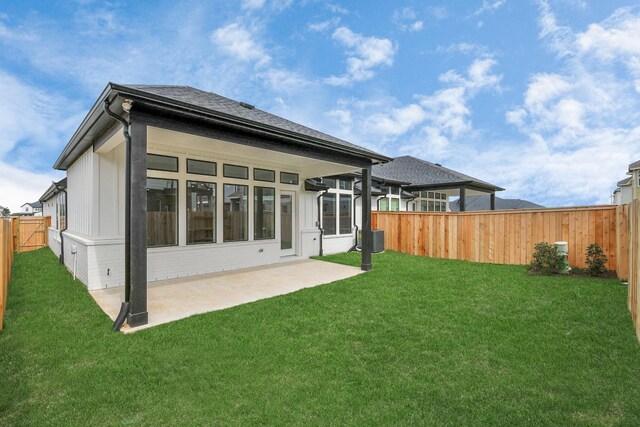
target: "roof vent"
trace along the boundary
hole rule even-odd
[[[239,102],[239,105],[243,107],[251,110],[255,109],[255,106],[244,102]]]
[[[443,166],[439,163],[435,163],[436,166],[442,167]]]

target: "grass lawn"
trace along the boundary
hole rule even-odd
[[[125,335],[110,332],[111,321],[102,313],[79,281],[75,282],[48,249],[16,255],[4,331],[0,335],[0,425],[166,425],[255,424],[309,425],[328,424],[373,425],[385,424],[518,425],[640,425],[640,346],[635,338],[626,304],[626,286],[610,280],[526,276],[524,267],[491,265],[415,257],[391,252],[374,255],[374,271],[347,280],[188,319]],[[358,253],[325,257],[330,261],[358,265]]]

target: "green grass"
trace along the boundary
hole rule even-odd
[[[626,305],[626,287],[613,280],[527,276],[524,267],[481,264],[414,257],[390,252],[374,255],[374,271],[350,279],[222,311],[197,316],[128,335],[110,333],[111,321],[103,314],[79,282],[75,282],[47,249],[16,255],[4,331],[0,335],[0,425],[166,425],[257,424],[312,425],[324,424],[375,425],[445,424],[450,425],[640,425],[640,347],[634,335]],[[358,254],[325,257],[330,261],[358,265]]]

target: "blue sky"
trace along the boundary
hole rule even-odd
[[[391,156],[408,154],[436,162],[507,188],[500,197],[523,198],[548,206],[582,205],[608,202],[616,181],[624,178],[628,164],[640,158],[640,8],[628,1],[545,0],[533,1],[497,0],[439,1],[336,1],[252,0],[203,2],[187,1],[77,1],[61,2],[39,1],[1,2],[0,11],[0,204],[16,210],[24,202],[36,200],[53,180],[65,176],[50,167],[107,82],[188,85],[226,95]]]

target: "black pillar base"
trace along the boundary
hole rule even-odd
[[[144,325],[148,324],[148,313],[146,310],[145,312],[135,313],[129,313],[127,322],[130,327],[135,327]]]

